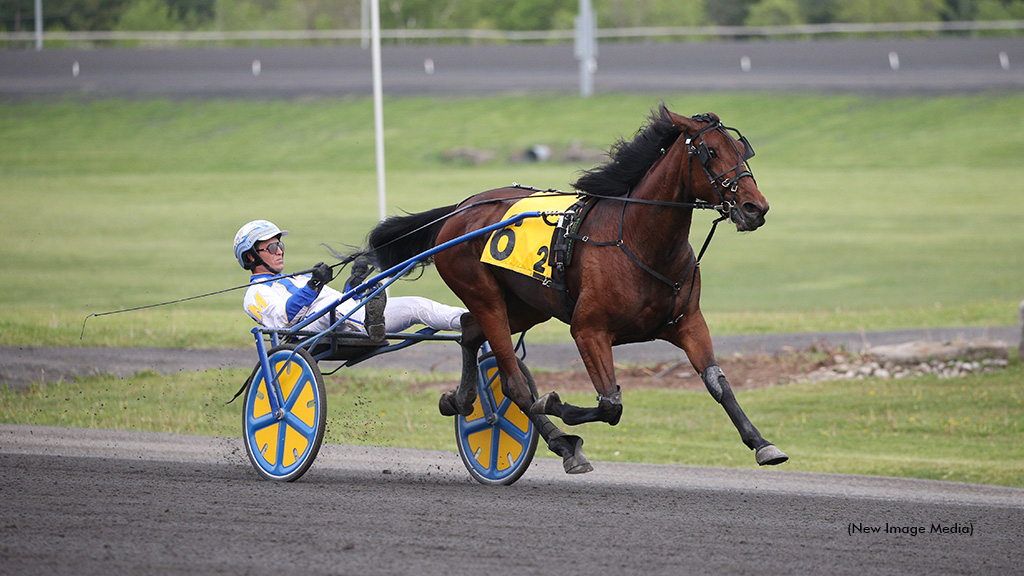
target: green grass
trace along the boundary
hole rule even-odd
[[[582,166],[510,164],[507,157],[539,142],[561,151],[575,141],[590,149],[606,149],[617,136],[631,136],[661,96],[673,110],[686,114],[714,110],[749,137],[759,153],[752,163],[760,187],[773,206],[765,228],[746,235],[721,229],[704,260],[703,308],[715,334],[824,330],[865,330],[1012,324],[1023,294],[1024,247],[1021,151],[1024,147],[1024,94],[935,97],[807,96],[763,94],[611,95],[587,99],[551,95],[466,98],[395,97],[385,100],[388,211],[416,211],[457,201],[476,192],[513,182],[565,189]],[[357,245],[377,218],[371,101],[364,97],[301,101],[120,101],[8,103],[0,111],[0,199],[6,236],[5,281],[0,287],[0,345],[113,346],[247,346],[250,323],[240,310],[240,291],[152,310],[92,318],[81,341],[82,319],[91,314],[177,299],[243,284],[247,279],[229,251],[233,232],[247,220],[267,216],[294,233],[288,238],[288,266],[297,270],[329,257],[319,244]],[[453,304],[456,300],[432,271],[415,283],[399,283],[395,294],[419,293]],[[464,145],[495,151],[496,160],[478,167],[444,163],[442,153]],[[565,328],[552,322],[530,333],[535,341],[567,339]],[[699,213],[691,241],[702,241],[711,218]]]
[[[933,377],[888,381],[873,380],[785,385],[736,392],[740,403],[763,434],[791,456],[785,470],[881,475],[1024,486],[1024,391],[1020,386],[1024,373],[1020,361],[1001,373],[944,380]],[[225,405],[247,374],[240,369],[163,376],[149,371],[130,378],[95,377],[16,390],[0,388],[0,421],[9,423],[199,434],[236,437],[241,445],[241,404]],[[753,454],[744,447],[724,411],[705,392],[645,389],[624,391],[624,417],[616,428],[596,423],[575,428],[585,438],[587,455],[593,460],[755,468]],[[454,450],[452,421],[437,414],[437,391],[424,389],[423,382],[455,382],[455,375],[393,372],[356,368],[326,379],[329,414],[325,442]],[[585,405],[593,404],[593,394],[565,394],[568,400]],[[541,445],[538,456],[553,456]]]

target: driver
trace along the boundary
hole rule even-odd
[[[326,285],[333,279],[331,267],[321,262],[314,266],[311,274],[292,276],[282,276],[284,268],[284,245],[280,238],[290,233],[265,220],[254,220],[242,226],[234,237],[234,254],[242,268],[251,272],[250,285],[245,294],[243,304],[245,312],[262,326],[273,328],[285,328],[295,325],[310,315],[327,307],[342,297],[342,293]],[[398,297],[386,299],[383,291],[353,313],[349,320],[353,328],[368,333],[374,341],[383,341],[385,332],[400,332],[416,324],[421,324],[437,330],[461,331],[461,317],[465,309],[449,306],[421,297]],[[348,280],[349,287],[358,286],[369,273],[368,267],[357,260],[353,268],[354,276]],[[325,314],[310,324],[307,329],[318,331],[325,330],[331,325],[329,315]],[[359,302],[353,298],[338,305],[336,309],[340,317],[358,306]]]

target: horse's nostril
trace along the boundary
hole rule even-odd
[[[766,209],[762,210],[760,206],[752,202],[746,202],[742,204],[741,209],[745,215],[751,218],[756,218],[762,216],[768,210]]]

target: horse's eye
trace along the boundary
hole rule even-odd
[[[708,153],[709,151],[709,155],[711,158],[715,158],[717,157],[717,153],[715,149],[713,148],[709,148]]]

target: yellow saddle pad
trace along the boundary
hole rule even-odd
[[[481,261],[526,275],[541,281],[553,279],[549,261],[554,231],[558,216],[526,218],[513,225],[494,231],[490,237],[481,256]],[[535,193],[520,200],[510,207],[502,219],[508,219],[525,212],[536,211],[564,211],[577,201],[577,197],[571,194],[553,193],[544,191]]]

